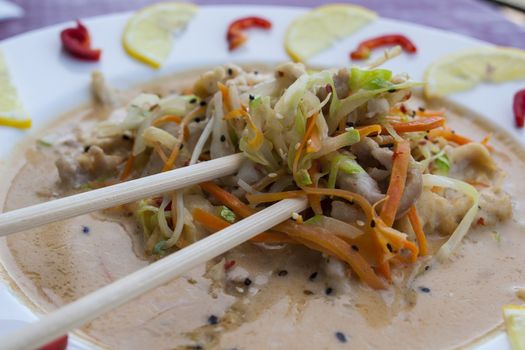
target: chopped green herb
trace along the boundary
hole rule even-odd
[[[37,145],[45,147],[52,147],[53,145],[54,144],[50,141],[43,139],[39,139],[36,141]]]
[[[501,243],[501,237],[500,233],[496,231],[492,231],[491,234],[493,238],[497,243]]]
[[[166,249],[166,242],[167,241],[161,240],[154,246],[154,253],[159,255],[163,254],[165,249]]]
[[[438,157],[434,160],[434,168],[435,168],[434,172],[435,174],[444,175],[448,175],[448,173],[450,169],[450,162],[446,154],[443,153],[443,154]]]
[[[235,214],[232,210],[225,206],[221,206],[219,209],[219,213],[220,217],[230,223],[234,223],[236,219],[236,215]]]

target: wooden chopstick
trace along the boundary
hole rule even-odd
[[[283,200],[241,221],[207,237],[142,269],[135,272],[69,304],[45,316],[40,320],[9,335],[0,337],[1,348],[5,350],[18,349],[34,349],[78,327],[150,290],[162,285],[201,264],[225,252],[263,232],[289,218],[293,212],[299,212],[307,208],[307,200],[303,198],[296,198]]]
[[[40,226],[49,223],[62,220],[83,214],[131,202],[169,191],[182,188],[203,182],[215,179],[235,173],[240,166],[244,158],[242,152],[208,161],[145,177],[90,191],[0,214],[0,236],[5,236],[17,232]]]

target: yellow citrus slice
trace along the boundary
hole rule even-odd
[[[25,111],[15,88],[11,83],[6,62],[2,54],[0,52],[0,126],[5,126],[23,129],[30,128],[32,123],[30,117]]]
[[[296,62],[305,61],[320,52],[330,47],[337,41],[350,35],[377,18],[376,13],[359,6],[343,4],[332,4],[319,7],[300,16],[291,23],[288,28],[285,37],[285,48],[290,57]]]
[[[513,350],[525,350],[525,306],[509,305],[505,305],[503,308],[503,312],[507,333],[511,346]]]
[[[426,82],[425,93],[427,97],[434,97],[446,95],[451,93],[469,90],[482,82],[497,83],[513,80],[525,79],[525,51],[511,48],[491,47],[478,48],[471,49],[445,56],[432,63],[427,69],[425,73],[425,78]]]
[[[196,13],[198,6],[188,3],[166,2],[153,5],[141,9],[130,18],[125,28],[122,40],[124,48],[129,55],[158,69],[171,52],[173,44],[172,34],[184,30],[188,23]]]

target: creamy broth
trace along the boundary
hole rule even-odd
[[[84,326],[81,330],[83,336],[110,348],[129,349],[211,348],[226,349],[328,349],[335,348],[378,349],[455,348],[470,344],[501,325],[501,305],[521,302],[517,296],[515,287],[525,287],[525,222],[520,213],[524,212],[525,188],[522,184],[525,156],[521,148],[496,132],[491,142],[497,164],[507,173],[505,189],[513,198],[513,218],[495,227],[478,226],[470,232],[450,261],[433,267],[415,280],[410,291],[403,289],[401,280],[386,291],[374,291],[352,278],[349,283],[333,280],[320,269],[323,258],[320,254],[298,246],[266,247],[247,243],[227,253],[223,258],[237,262],[231,273],[235,281],[224,288],[215,285],[205,272],[218,260],[195,269],[184,276],[150,292]],[[45,313],[53,310],[149,264],[134,219],[114,211],[106,211],[78,217],[6,237],[0,247],[0,256],[9,275],[33,304]],[[56,155],[52,148],[36,147],[32,141],[17,151],[21,154],[2,178],[13,182],[2,198],[3,212],[51,199],[62,195],[54,162]],[[89,105],[68,114],[47,129],[56,134],[74,134],[90,128],[96,120],[104,119],[109,112]],[[487,134],[487,127],[471,116],[459,118],[464,112],[448,106],[449,125],[472,138],[479,141]],[[191,72],[149,84],[143,89],[162,94],[188,86],[197,73]],[[494,238],[496,232],[502,237],[499,241]]]

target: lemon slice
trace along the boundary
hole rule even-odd
[[[125,28],[122,39],[124,48],[128,54],[135,58],[158,69],[166,59],[170,53],[172,48],[172,34],[184,30],[188,23],[196,13],[198,7],[192,4],[186,3],[167,2],[165,3],[160,3],[143,8],[132,16],[128,22]]]
[[[525,350],[525,306],[509,305],[505,305],[503,308],[503,313],[509,341],[513,350]]]
[[[435,97],[457,92],[468,90],[482,82],[495,83],[499,83],[512,80],[525,79],[525,51],[509,48],[487,47],[468,50],[446,56],[432,63],[427,69],[425,73],[425,78],[426,82],[425,93],[428,97]]]
[[[11,83],[7,66],[3,54],[0,53],[0,126],[5,126],[23,129],[30,128],[31,126],[31,120],[25,111],[15,88]]]
[[[360,6],[341,4],[333,4],[319,7],[302,15],[293,21],[288,28],[285,37],[285,48],[290,57],[296,62],[305,61],[320,52],[332,46],[335,42],[352,34],[373,20],[377,18],[377,14]]]

